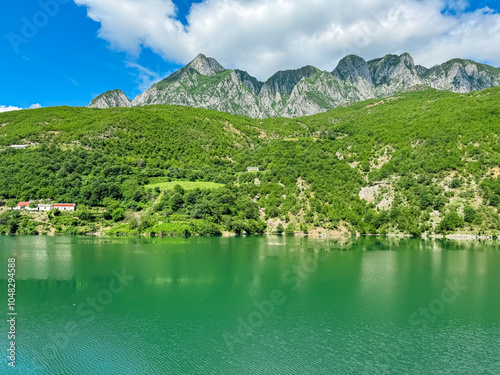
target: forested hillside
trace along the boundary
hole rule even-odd
[[[60,107],[0,113],[0,200],[4,206],[0,215],[0,232],[26,234],[44,233],[175,234],[266,233],[325,232],[430,234],[463,233],[498,235],[500,231],[498,208],[500,204],[500,143],[498,137],[500,126],[500,89],[495,88],[466,94],[456,94],[421,88],[389,98],[365,101],[313,116],[294,119],[276,118],[261,120],[194,108],[161,105],[129,108],[97,109]],[[20,200],[72,202],[79,204],[76,213],[22,213],[4,210]],[[15,144],[31,145],[25,149],[10,148]],[[247,172],[247,167],[258,167],[260,172]]]

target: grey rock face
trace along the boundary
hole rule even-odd
[[[188,64],[188,67],[192,68],[201,74],[207,76],[213,76],[219,72],[226,71],[216,60],[212,58],[207,58],[204,54],[199,54],[192,62]]]
[[[395,92],[402,91],[413,86],[424,83],[419,72],[415,65],[412,57],[408,54],[404,54],[400,56],[392,55],[388,55],[379,60],[370,61],[369,64],[373,82],[375,86],[375,97],[380,97],[393,95]]]
[[[355,87],[359,93],[357,100],[365,100],[374,97],[375,88],[370,70],[367,62],[359,56],[349,55],[341,60],[338,65],[332,73],[336,77],[347,84]]]
[[[337,66],[332,73],[335,76],[341,80],[350,80],[353,82],[357,82],[363,80],[371,84],[372,84],[372,79],[368,64],[364,59],[358,56],[354,55],[350,55],[340,60]]]
[[[483,64],[479,64],[469,60],[455,59],[444,64],[436,66],[428,70],[424,76],[427,84],[432,87],[459,93],[464,93],[472,91],[479,90],[486,88],[500,86],[500,69],[491,67]]]
[[[254,94],[258,95],[262,89],[263,83],[259,81],[254,77],[247,73],[247,72],[236,69],[234,71],[245,86],[249,88]]]
[[[436,89],[462,93],[493,87],[500,86],[500,69],[468,60],[455,59],[429,69],[416,64],[409,54],[405,53],[399,56],[389,55],[368,62],[358,56],[350,55],[342,59],[332,72],[321,71],[311,65],[296,70],[280,71],[263,83],[246,72],[239,70],[227,70],[214,59],[200,54],[186,66],[136,97],[132,102],[119,90],[105,93],[94,99],[89,106],[100,108],[108,108],[112,106],[137,106],[157,104],[173,104],[211,109],[258,118],[282,116],[289,117],[296,117],[320,113],[344,104],[374,98],[387,97],[411,88],[428,86]]]
[[[357,88],[348,84],[334,76],[330,73],[325,71],[318,71],[316,75],[310,79],[303,79],[295,86],[285,107],[281,112],[281,116],[293,118],[324,112],[330,109],[346,103],[358,101],[364,96]]]
[[[218,69],[218,71],[209,70],[209,76],[201,74],[197,69],[189,67],[177,75],[173,81],[170,77],[154,85],[143,93],[137,96],[133,102],[134,106],[161,104],[179,105],[210,109],[225,112],[253,117],[262,117],[257,102],[257,98],[253,92],[245,86],[236,72],[229,70],[225,70]],[[199,70],[207,72],[206,66],[202,68],[198,65]]]
[[[271,77],[263,84],[258,97],[261,108],[265,117],[284,116],[286,106],[296,86],[304,79],[310,78],[316,75],[319,70],[311,66],[307,66],[300,69],[295,70],[279,71]]]
[[[116,89],[115,90],[104,92],[106,93],[101,94],[92,100],[90,104],[86,107],[91,108],[97,108],[102,109],[116,107],[132,107],[132,101],[127,97],[123,91]]]

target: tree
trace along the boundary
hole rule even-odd
[[[290,224],[289,224],[286,229],[285,231],[285,235],[290,236],[294,236],[295,232],[295,228],[294,225]]]
[[[246,226],[244,222],[240,220],[236,220],[231,223],[231,229],[235,234],[240,235],[246,228]]]
[[[469,206],[466,206],[464,209],[464,221],[468,223],[473,223],[475,220],[477,216],[477,212],[476,211],[473,207]]]
[[[9,208],[13,208],[17,206],[17,202],[14,200],[8,200],[6,206]]]
[[[463,182],[461,178],[454,178],[451,182],[450,187],[453,189],[459,188],[462,184]]]
[[[441,194],[437,196],[434,202],[434,207],[432,207],[436,210],[440,210],[448,203],[448,199],[442,195]]]
[[[264,221],[260,220],[257,221],[256,229],[256,233],[260,234],[264,234],[265,231],[267,227],[267,225]]]
[[[177,184],[174,187],[174,193],[177,193],[181,195],[184,195],[185,191],[182,187],[181,185]]]
[[[8,223],[9,230],[9,234],[15,234],[17,231],[19,227],[19,224],[17,220],[14,217],[10,219]]]
[[[277,207],[267,207],[265,211],[268,217],[270,218],[274,218],[278,216],[279,215],[279,211]]]
[[[283,223],[279,223],[279,224],[276,229],[276,233],[278,234],[282,234],[284,232],[284,228],[282,224]]]
[[[130,228],[132,229],[136,229],[138,227],[138,223],[136,219],[135,218],[131,218],[133,219],[130,219],[129,223],[128,223]]]
[[[103,199],[103,205],[105,206],[112,211],[113,210],[119,207],[120,203],[117,200],[107,197]]]
[[[124,214],[125,212],[123,208],[117,208],[112,212],[111,216],[114,222],[122,221],[124,218]]]
[[[442,233],[455,230],[455,229],[460,228],[464,226],[464,220],[454,211],[452,211],[445,215],[445,216],[439,225],[437,229],[438,232]]]
[[[184,197],[178,192],[177,192],[172,196],[171,201],[171,208],[173,212],[176,212],[182,208],[184,204]]]
[[[246,219],[249,219],[258,220],[259,216],[259,211],[258,207],[255,203],[251,202],[249,202],[244,210],[245,210],[244,213]]]
[[[88,207],[84,205],[80,205],[76,214],[76,215],[80,220],[85,221],[89,221],[93,219],[94,217],[92,213]]]
[[[301,223],[300,225],[300,229],[304,234],[308,234],[308,228],[306,224],[305,223]]]

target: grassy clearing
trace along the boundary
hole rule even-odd
[[[170,182],[159,182],[147,185],[146,186],[147,189],[154,189],[158,187],[161,191],[166,191],[173,190],[175,185],[179,185],[185,190],[193,190],[198,188],[201,189],[217,189],[222,187],[225,185],[211,182],[207,182],[177,181],[172,181]]]

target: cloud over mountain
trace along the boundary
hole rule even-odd
[[[138,55],[143,47],[150,48],[168,60],[184,65],[200,52],[216,57],[224,66],[242,68],[262,79],[268,77],[277,70],[313,64],[322,69],[332,70],[340,58],[351,52],[369,59],[389,53],[411,52],[414,57],[428,67],[457,56],[469,58],[500,66],[500,49],[496,48],[500,43],[500,14],[487,7],[473,11],[466,11],[468,2],[463,0],[350,0],[348,7],[343,0],[208,0],[192,5],[185,26],[179,19],[175,5],[171,0],[75,0],[75,3],[88,7],[88,16],[101,24],[98,36],[110,42],[113,48]]]

